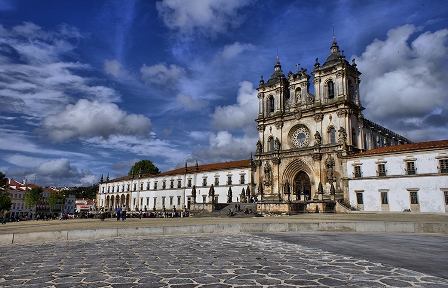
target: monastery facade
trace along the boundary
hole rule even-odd
[[[338,212],[363,211],[412,211],[446,213],[448,199],[448,141],[416,143],[365,118],[361,112],[365,109],[360,102],[360,73],[354,60],[349,63],[333,38],[329,56],[322,65],[316,60],[310,76],[304,68],[284,75],[278,56],[271,76],[266,82],[262,76],[258,89],[258,116],[256,120],[259,139],[256,144],[254,159],[203,165],[178,169],[154,175],[136,175],[110,180],[100,183],[97,203],[102,207],[111,208],[124,205],[131,210],[145,209],[157,210],[183,207],[195,209],[197,203],[226,203],[256,199],[258,213]],[[315,95],[309,92],[311,74]]]

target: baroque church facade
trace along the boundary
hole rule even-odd
[[[311,77],[303,67],[295,73],[289,72],[286,77],[277,58],[273,73],[268,81],[261,80],[258,88],[259,110],[257,125],[259,136],[255,156],[255,164],[257,168],[258,192],[263,204],[258,205],[261,211],[270,212],[325,211],[333,211],[337,202],[348,198],[348,183],[344,156],[379,147],[411,143],[410,140],[364,118],[362,114],[364,108],[361,104],[359,91],[360,73],[354,60],[350,64],[339,49],[337,42],[333,39],[330,54],[322,65],[316,60],[312,73],[315,95],[309,92]]]
[[[227,203],[257,201],[257,213],[346,212],[357,211],[384,212],[396,212],[409,211],[439,213],[448,213],[448,140],[415,143],[365,118],[362,113],[364,109],[360,100],[360,73],[354,60],[349,63],[333,38],[329,54],[322,66],[317,58],[310,75],[305,68],[284,75],[278,56],[271,76],[266,82],[262,76],[258,88],[258,116],[256,120],[259,138],[254,157],[245,160],[199,165],[172,170],[153,175],[137,174],[100,182],[96,205],[109,211],[120,205],[131,211],[161,211],[174,209],[212,210]],[[314,95],[309,92],[311,77],[314,88]]]

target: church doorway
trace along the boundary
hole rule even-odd
[[[296,195],[300,195],[300,200],[310,200],[311,196],[311,182],[309,177],[307,173],[303,171],[300,171],[296,176],[294,180],[294,192]]]

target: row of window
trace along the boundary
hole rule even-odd
[[[413,205],[418,205],[419,203],[418,192],[416,191],[410,191],[409,194],[410,200],[410,204]],[[380,196],[381,204],[383,205],[387,205],[389,204],[388,197],[388,192],[380,192]],[[359,205],[363,205],[364,204],[363,197],[363,192],[357,192],[356,195],[357,204]],[[445,205],[448,205],[448,191],[444,191],[444,195]]]
[[[116,192],[137,191],[137,184],[134,182],[132,191],[130,184],[120,186],[116,186],[117,190]],[[145,188],[143,183],[140,184],[140,190],[150,190],[150,184],[148,181]],[[115,186],[107,186],[107,193],[114,193],[115,191]],[[240,175],[240,180],[239,184],[246,184],[245,178],[244,174]],[[229,175],[225,185],[232,185],[232,177],[233,176]],[[207,177],[203,177],[202,185],[203,187],[208,186]],[[215,177],[214,186],[220,186],[219,177]],[[187,179],[187,183],[186,187],[191,188],[192,186],[192,179]],[[167,181],[163,179],[162,184],[162,189],[167,189]],[[158,181],[153,182],[153,190],[158,190]],[[182,180],[179,179],[177,182],[177,188],[182,188]],[[174,189],[174,180],[170,180],[170,184],[169,188]],[[105,193],[105,188],[103,185],[102,189],[102,193]],[[121,191],[120,190],[121,187]]]
[[[417,173],[417,169],[415,163],[415,161],[406,161],[406,165],[405,172],[406,175],[414,175]],[[387,176],[386,164],[384,163],[380,163],[378,164],[377,165],[377,176],[382,177]],[[448,159],[442,159],[440,160],[439,161],[439,173],[448,173]],[[363,174],[361,169],[361,165],[354,164],[354,170],[353,174],[355,178],[359,178],[363,177]]]

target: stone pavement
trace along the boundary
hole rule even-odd
[[[0,246],[1,287],[178,287],[381,287],[448,287],[448,274],[445,278],[432,276],[427,273],[401,268],[399,261],[392,265],[369,260],[361,255],[354,257],[340,253],[328,252],[323,249],[313,247],[312,240],[305,245],[295,243],[294,237],[299,237],[303,234],[287,232],[281,234],[285,239],[276,239],[274,234],[197,235],[193,236],[147,236],[131,238],[117,238],[89,241],[87,240]],[[342,237],[356,238],[357,233],[337,233]],[[447,244],[448,235],[422,235],[429,237],[442,237]],[[384,235],[388,233],[373,233],[366,236],[373,239],[378,235]],[[401,234],[410,238],[403,238],[403,244],[416,234]],[[441,253],[446,259],[446,250],[434,252]],[[359,243],[354,245],[362,245],[362,238]]]

